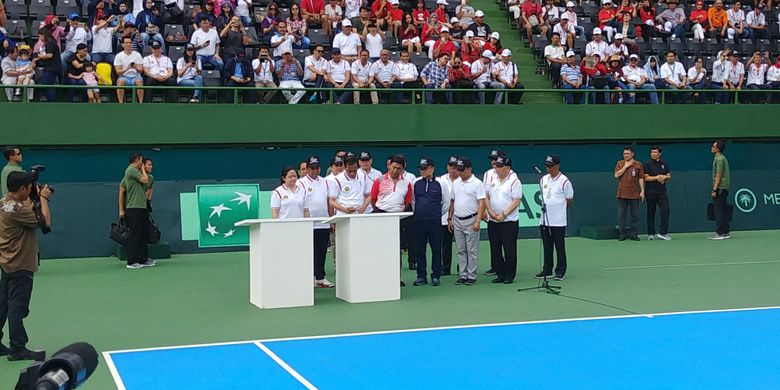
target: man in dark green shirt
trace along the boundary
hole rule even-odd
[[[728,161],[724,153],[726,144],[722,141],[714,141],[711,147],[711,152],[714,156],[712,168],[712,187],[711,196],[713,199],[713,211],[716,222],[716,233],[707,238],[714,240],[730,239],[729,220],[730,216],[727,203],[730,187],[730,173]]]
[[[148,258],[148,231],[149,217],[147,207],[147,186],[151,182],[143,163],[143,156],[138,153],[132,153],[129,158],[130,163],[126,169],[119,190],[119,218],[126,218],[126,223],[130,231],[126,247],[127,253],[127,268],[132,269],[154,266],[154,261]]]
[[[4,150],[3,155],[7,162],[8,163],[4,166],[0,175],[0,191],[3,197],[8,193],[7,182],[8,175],[12,172],[17,171],[23,171],[20,165],[22,161],[22,154],[19,148],[15,146],[7,146]]]

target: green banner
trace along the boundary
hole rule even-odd
[[[199,227],[198,244],[200,248],[209,247],[244,246],[249,244],[249,227],[234,227],[235,223],[242,220],[259,218],[259,184],[227,184],[225,185],[200,185],[196,186]]]

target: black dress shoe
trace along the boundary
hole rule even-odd
[[[36,360],[37,357],[40,356],[40,352],[31,351],[25,348],[18,351],[9,351],[7,358],[10,361],[33,360]]]
[[[441,276],[450,276],[451,274],[451,272],[449,271],[442,271],[441,274]]]
[[[619,235],[618,241],[625,241],[626,239],[626,237],[621,235],[620,237]]]
[[[504,279],[499,277],[498,277],[491,280],[491,283],[497,284],[505,282],[504,281]]]
[[[10,349],[1,343],[0,344],[0,356],[4,356],[9,354],[10,353]]]
[[[632,235],[630,239],[633,241],[640,241],[639,237],[635,235],[633,237]]]
[[[400,287],[405,287],[406,285],[404,281],[400,281]]]

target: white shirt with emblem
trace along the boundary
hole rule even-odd
[[[358,172],[365,174],[369,182],[369,185],[372,186],[374,181],[382,176],[382,173],[378,170],[372,167],[369,172],[367,172],[361,168]],[[365,214],[369,214],[373,212],[373,208],[370,202],[365,211]],[[360,61],[355,61],[356,64]],[[354,69],[354,62],[353,67]]]
[[[303,218],[304,214],[304,195],[305,191],[300,183],[296,183],[294,192],[284,185],[281,185],[274,190],[271,195],[270,206],[273,209],[279,209],[279,219],[294,218]]]
[[[318,176],[314,179],[307,175],[300,179],[299,182],[305,190],[304,199],[304,209],[309,210],[309,217],[320,217],[325,218],[329,217],[328,210],[328,187],[326,179]],[[314,223],[314,229],[328,229],[330,228],[329,224],[324,224]]]
[[[552,178],[550,174],[545,175],[542,179],[542,183],[543,197],[547,212],[547,221],[540,219],[540,225],[544,225],[554,227],[565,227],[567,224],[567,208],[568,204],[567,200],[573,199],[574,195],[573,186],[567,177],[563,174],[559,173],[558,177]]]
[[[328,195],[330,199],[335,199],[337,203],[344,207],[352,207],[357,209],[361,207],[366,197],[370,194],[371,188],[371,184],[368,180],[366,175],[358,171],[354,179],[348,177],[346,171],[335,176],[329,184]],[[347,213],[337,210],[335,215],[342,215]]]
[[[448,226],[448,219],[450,204],[449,200],[452,195],[452,190],[454,181],[450,178],[448,173],[437,178],[437,179],[442,187],[442,193],[447,195],[447,201],[443,202],[442,209],[442,215],[441,222],[442,226]],[[443,197],[444,200],[444,194]]]
[[[522,184],[514,173],[510,171],[510,174],[502,181],[497,174],[495,180],[491,183],[490,187],[486,187],[489,195],[490,206],[494,213],[501,213],[515,200],[522,199],[523,195],[522,190]],[[518,211],[519,207],[515,207],[515,209],[505,217],[505,221],[518,221],[519,217]],[[491,221],[498,222],[491,218]]]

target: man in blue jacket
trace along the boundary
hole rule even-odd
[[[141,36],[145,44],[149,45],[153,41],[159,42],[164,53],[165,51],[165,41],[162,34],[165,24],[165,22],[158,9],[154,6],[154,2],[151,0],[145,0],[144,10],[136,15],[136,25]]]
[[[415,287],[427,284],[426,244],[430,245],[432,253],[431,264],[432,269],[431,282],[432,286],[439,286],[442,267],[441,257],[442,251],[441,243],[442,239],[441,219],[444,207],[450,203],[450,194],[444,188],[434,175],[435,170],[433,160],[429,158],[422,158],[418,166],[421,176],[413,184],[414,202],[414,220],[415,226],[414,230],[417,241],[417,279],[414,283]]]

